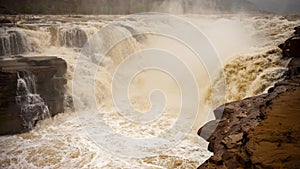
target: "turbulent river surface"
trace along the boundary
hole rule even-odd
[[[196,134],[198,129],[208,120],[213,118],[210,114],[214,108],[222,103],[256,95],[266,92],[269,87],[282,78],[287,62],[280,59],[281,53],[277,46],[290,36],[294,27],[300,22],[290,17],[267,15],[183,15],[178,17],[194,26],[207,37],[217,53],[222,68],[215,67],[215,72],[224,72],[226,84],[221,83],[221,73],[217,73],[211,76],[206,72],[209,68],[196,58],[194,53],[177,39],[167,37],[162,34],[154,34],[153,30],[175,29],[181,27],[169,20],[154,20],[142,15],[133,17],[115,16],[25,16],[20,16],[14,26],[9,25],[0,27],[0,58],[7,59],[16,55],[29,56],[56,56],[65,59],[68,64],[68,71],[66,75],[68,80],[66,98],[73,97],[75,107],[66,104],[65,113],[40,121],[34,129],[27,133],[0,137],[0,168],[196,168],[212,155],[207,149],[207,143]],[[189,118],[189,112],[180,112],[181,104],[181,91],[179,82],[186,77],[175,77],[155,69],[136,73],[129,87],[130,105],[141,112],[146,112],[153,106],[150,102],[156,99],[149,98],[149,94],[155,89],[159,89],[164,92],[166,103],[162,114],[156,119],[142,123],[137,123],[129,119],[123,118],[118,109],[114,108],[112,84],[115,71],[119,69],[119,65],[132,58],[133,67],[138,66],[142,67],[147,64],[142,51],[147,49],[159,49],[176,55],[189,69],[197,83],[199,98],[198,116],[193,124],[176,144],[159,153],[151,148],[144,150],[150,154],[139,157],[125,156],[121,151],[127,151],[126,146],[121,146],[122,142],[110,143],[109,147],[116,147],[121,154],[113,153],[99,145],[82,126],[82,119],[92,127],[101,129],[103,127],[93,123],[94,116],[90,115],[91,99],[97,104],[97,116],[101,119],[117,133],[133,138],[154,138],[171,128],[181,113],[187,114],[184,118]],[[84,59],[77,63],[80,58],[85,57],[87,46],[92,47],[94,42],[98,47],[109,49],[99,65],[95,65],[97,58],[90,57],[91,62]],[[85,95],[90,87],[88,78],[93,78],[94,96]],[[129,36],[122,41],[115,44],[117,34]],[[113,23],[113,29],[100,30]],[[218,95],[219,88],[225,88],[226,92]],[[113,140],[113,136],[108,134],[106,142]],[[120,75],[126,79],[127,71]],[[116,88],[122,85],[122,81],[118,81]],[[83,68],[75,73],[78,66]],[[174,132],[183,132],[180,128]],[[147,31],[151,33],[138,34]],[[91,69],[98,71],[90,73]],[[136,57],[131,57],[136,53]]]

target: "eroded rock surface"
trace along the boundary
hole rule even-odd
[[[49,109],[50,116],[53,116],[64,111],[64,99],[66,79],[63,77],[66,72],[66,62],[62,59],[55,57],[20,57],[8,59],[0,60],[0,135],[7,134],[11,134],[29,131],[32,126],[46,114],[47,108]],[[28,109],[25,112],[24,108]]]
[[[289,38],[285,44],[281,46],[286,57],[295,57],[289,62],[288,69],[285,80],[279,82],[265,94],[226,104],[221,106],[214,111],[217,120],[212,121],[203,126],[197,133],[209,142],[209,151],[214,152],[214,155],[198,168],[200,169],[215,168],[228,168],[232,169],[239,168],[296,168],[300,166],[300,104],[300,59],[298,53],[300,48],[299,41],[291,43]],[[213,124],[217,124],[216,130],[211,131]],[[296,32],[294,37],[298,36]]]

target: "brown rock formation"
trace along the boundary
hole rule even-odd
[[[226,104],[215,110],[215,115],[218,120],[210,122],[201,128],[198,132],[200,136],[209,141],[209,145],[208,149],[215,154],[198,168],[228,168],[232,169],[237,168],[298,168],[300,165],[300,122],[300,60],[299,55],[292,55],[296,58],[292,59],[288,66],[289,71],[287,72],[285,80],[279,82],[265,94]],[[292,52],[285,56],[290,56],[295,53],[295,49],[300,49],[299,42],[287,45],[290,39],[283,45],[283,51]],[[210,136],[211,129],[213,123],[218,123],[216,130]]]
[[[62,59],[55,57],[20,57],[10,59],[0,60],[0,135],[5,134],[11,134],[23,132],[30,130],[32,126],[36,123],[36,121],[41,119],[44,112],[48,106],[50,115],[53,116],[64,111],[63,105],[66,80],[64,77],[66,70],[66,62]],[[26,107],[26,112],[24,109],[24,103]],[[34,80],[30,81],[29,77]]]
[[[281,44],[279,47],[282,49],[283,57],[300,57],[300,49],[299,51],[300,43],[300,26],[296,27],[295,28],[294,36],[293,36],[287,40],[286,39],[285,43]]]

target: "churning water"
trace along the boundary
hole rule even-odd
[[[65,77],[68,79],[67,94],[74,96],[75,110],[66,106],[66,112],[58,115],[53,118],[40,121],[32,131],[22,134],[0,137],[0,168],[177,168],[195,168],[212,155],[208,151],[206,142],[196,135],[196,131],[206,121],[211,118],[210,112],[219,104],[259,94],[264,92],[277,81],[281,79],[287,62],[280,60],[280,50],[276,47],[288,37],[299,22],[288,20],[282,16],[260,15],[185,15],[180,18],[193,24],[201,32],[205,34],[219,56],[220,68],[205,64],[203,60],[199,60],[192,50],[178,39],[171,38],[163,34],[153,33],[162,30],[169,30],[181,28],[179,24],[170,20],[150,20],[145,16],[129,17],[115,21],[113,29],[101,29],[112,22],[117,16],[83,16],[75,18],[64,16],[39,16],[34,21],[18,21],[18,28],[1,28],[0,41],[0,57],[7,58],[12,55],[43,56],[55,55],[66,60],[68,64],[68,71]],[[186,90],[188,79],[184,72],[172,74],[158,69],[142,69],[152,64],[151,56],[159,63],[168,63],[168,55],[173,55],[187,67],[192,76],[197,88],[194,92],[201,97],[186,101],[192,103],[197,101],[199,105],[196,111],[200,112],[192,125],[185,129],[181,127],[173,130],[178,133],[184,133],[184,137],[171,147],[164,148],[164,151],[158,153],[152,148],[145,145],[134,151],[149,152],[150,155],[142,154],[141,158],[137,158],[133,155],[125,157],[128,147],[125,142],[116,141],[114,136],[118,134],[136,139],[149,138],[155,138],[172,128],[181,114],[186,121],[190,120],[192,112],[179,112],[185,106],[182,91]],[[156,103],[165,102],[163,112],[150,121],[136,122],[128,111],[132,107],[144,115],[150,110],[155,110]],[[116,150],[120,153],[106,151],[110,149],[100,144],[92,137],[87,129],[105,129],[108,125],[114,132],[106,135],[103,143],[108,143],[112,150]],[[129,109],[128,102],[114,98],[124,91],[128,91]],[[135,73],[133,78],[127,69],[121,69],[125,62],[130,67],[140,71]],[[103,119],[107,126],[102,126],[94,122],[94,117]],[[100,63],[98,50],[107,50]],[[165,100],[161,101],[161,96],[154,93],[158,89],[163,92]],[[118,43],[118,35],[129,37]],[[26,96],[34,96],[38,98],[36,93],[27,91]],[[25,85],[24,78],[19,77],[18,84]],[[187,39],[198,39],[195,35],[186,35]],[[198,43],[199,48],[205,52],[204,44]],[[123,109],[115,109],[115,100]],[[225,76],[226,85],[222,81],[222,69]],[[213,77],[208,73],[208,69],[213,70]],[[160,49],[153,52],[148,53],[149,49]],[[89,124],[89,128],[85,128],[81,125]],[[225,93],[219,90],[223,88],[227,89]],[[92,87],[92,95],[87,93]],[[125,83],[130,79],[130,85]],[[185,35],[185,30],[180,30]],[[180,62],[169,62],[173,64]],[[47,108],[44,104],[43,110]],[[94,114],[90,112],[96,110]],[[88,39],[89,43],[85,45]]]

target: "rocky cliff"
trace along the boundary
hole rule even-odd
[[[208,150],[215,154],[198,168],[227,168],[231,169],[238,168],[298,168],[300,165],[300,122],[300,63],[299,26],[293,37],[287,40],[284,44],[280,45],[283,51],[283,57],[292,57],[284,80],[279,82],[265,94],[226,104],[219,107],[214,112],[216,120],[210,122],[203,126],[197,133],[209,142]],[[217,128],[210,135],[213,124],[217,124]]]
[[[55,57],[18,57],[16,58],[12,58],[0,60],[0,135],[7,134],[11,134],[25,132],[31,129],[37,121],[49,116],[53,116],[64,111],[64,107],[63,106],[66,80],[64,76],[67,66],[65,60]]]

